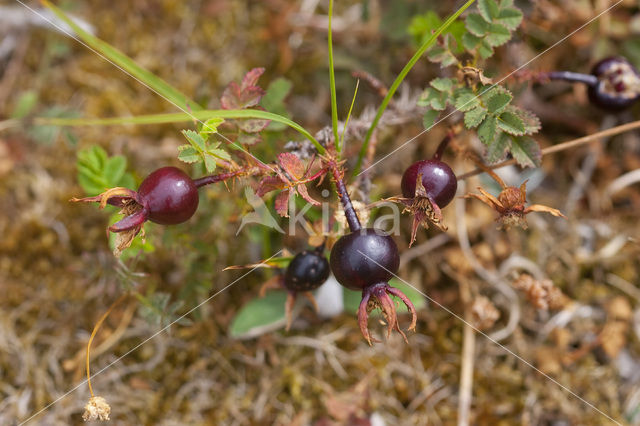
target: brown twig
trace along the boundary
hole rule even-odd
[[[542,150],[542,156],[566,150],[603,138],[612,136],[636,129],[640,128],[640,120],[638,120],[633,122],[614,127],[603,131],[598,132],[579,138],[555,145]],[[483,169],[477,168],[476,169],[458,176],[457,180],[463,180],[476,175],[483,173]],[[515,158],[493,165],[486,166],[491,169],[496,169],[516,164]]]

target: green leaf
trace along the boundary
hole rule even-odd
[[[211,172],[215,171],[217,165],[216,160],[213,156],[208,155],[204,155],[204,162],[206,170],[209,173],[213,173]]]
[[[477,131],[479,137],[482,142],[489,145],[494,141],[496,133],[497,119],[494,115],[488,115],[480,125]]]
[[[38,95],[36,91],[32,90],[28,90],[20,94],[12,113],[11,116],[12,119],[21,119],[29,115],[36,105],[38,100]]]
[[[242,307],[233,319],[230,326],[230,335],[234,338],[249,338],[256,337],[265,333],[282,328],[285,324],[285,311],[286,293],[282,291],[271,291],[261,298],[255,298]]]
[[[183,130],[182,132],[183,134],[194,148],[199,152],[205,151],[206,147],[204,138],[199,134],[192,130]]]
[[[189,145],[183,145],[178,147],[179,152],[178,157],[179,160],[186,163],[194,163],[202,161],[202,156],[193,146]]]
[[[464,114],[464,122],[467,129],[475,128],[483,121],[487,114],[487,109],[481,106],[475,108],[468,111]]]
[[[437,63],[441,63],[442,67],[446,67],[454,64],[458,62],[457,58],[453,54],[449,49],[441,46],[436,46],[427,52],[427,58],[432,62]]]
[[[284,78],[278,78],[270,83],[265,94],[260,101],[260,105],[268,111],[284,116],[288,117],[289,115],[284,101],[289,94],[292,88],[292,82]],[[286,128],[285,124],[275,121],[271,121],[267,129],[273,131],[281,131]]]
[[[477,6],[480,13],[483,18],[489,23],[493,21],[499,16],[500,10],[497,3],[493,0],[478,0]]]
[[[488,108],[489,113],[494,114],[498,114],[502,112],[507,106],[513,98],[511,94],[507,92],[499,92],[494,95],[488,98],[486,102],[487,110]]]
[[[490,26],[482,17],[480,14],[472,13],[467,16],[466,21],[466,27],[469,32],[474,35],[480,37],[484,36],[489,30]]]
[[[215,157],[229,161],[231,158],[229,154],[230,153],[228,153],[222,149],[212,148],[207,148],[207,153]]]
[[[472,35],[474,34],[469,33],[465,33],[462,39],[463,46],[466,50],[470,51],[474,49],[479,45],[483,38]]]
[[[440,113],[441,112],[433,109],[426,112],[423,117],[423,124],[424,128],[428,130],[429,129],[433,126],[437,119]]]
[[[218,127],[225,121],[223,118],[215,117],[216,118],[211,118],[205,121],[199,133],[200,133],[200,135],[206,134],[205,135],[211,134],[218,133]]]
[[[507,151],[511,145],[511,139],[509,135],[505,133],[501,133],[493,142],[489,144],[485,153],[485,159],[488,163],[492,164],[497,162],[503,160],[506,155]]]
[[[492,56],[494,52],[493,48],[486,39],[483,39],[477,49],[478,53],[481,57],[481,58],[486,59]]]
[[[499,116],[498,121],[498,127],[503,131],[512,135],[521,136],[525,134],[525,125],[522,119],[521,119],[515,114],[509,111],[505,111]]]
[[[471,90],[467,88],[463,88],[456,91],[455,96],[455,100],[454,104],[455,108],[462,112],[468,111],[480,105],[480,100],[476,94]]]
[[[453,78],[436,78],[430,81],[430,85],[435,89],[441,92],[450,92],[454,86],[457,82],[457,80]]]
[[[108,183],[108,187],[113,187],[117,186],[124,174],[126,170],[127,161],[124,156],[114,156],[109,158],[105,165],[104,170],[104,175]]]
[[[516,8],[509,7],[501,10],[497,19],[496,22],[502,25],[509,30],[513,31],[519,26],[523,19],[523,15],[521,11]]]
[[[492,47],[496,47],[501,45],[507,42],[511,38],[511,34],[509,30],[501,24],[492,23],[485,38],[486,42]]]
[[[525,129],[523,134],[531,135],[536,133],[541,129],[541,124],[539,118],[533,113],[527,110],[522,109],[512,105],[507,106],[507,111],[508,111],[516,115],[523,121]]]
[[[81,40],[91,48],[97,51],[119,67],[138,80],[143,82],[154,91],[180,108],[187,111],[191,110],[195,111],[203,109],[200,105],[154,74],[138,65],[130,58],[116,48],[85,31],[61,10],[46,0],[42,0],[43,5],[49,9],[70,27]]]
[[[523,167],[539,167],[541,164],[542,153],[538,144],[534,139],[525,136],[523,137],[518,137],[512,138],[511,148],[510,151],[517,163]]]

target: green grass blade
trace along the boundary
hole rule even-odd
[[[123,70],[173,104],[184,111],[191,111],[202,110],[201,106],[177,89],[149,71],[136,64],[133,60],[117,49],[106,42],[101,40],[85,31],[80,27],[61,10],[46,0],[42,0],[43,5],[49,9],[62,20],[71,27],[80,40]]]
[[[476,1],[474,0],[469,0],[452,15],[433,33],[431,37],[424,42],[405,66],[394,81],[382,102],[371,125],[368,130],[364,140],[353,172],[353,176],[357,176],[360,172],[363,159],[367,151],[371,137],[382,115],[386,109],[391,99],[406,76],[426,50],[430,48],[441,34],[468,8]]]
[[[337,103],[334,67],[334,62],[332,42],[332,24],[333,4],[333,0],[330,0],[329,4],[328,19],[328,45],[329,67],[330,86],[331,98],[331,105],[332,123],[333,135],[336,146],[336,149],[339,159],[341,154],[342,148],[339,140],[338,139],[338,131],[337,127],[338,123],[337,112]]]
[[[195,120],[205,121],[211,118],[238,119],[249,118],[270,120],[284,124],[297,131],[314,144],[320,154],[324,154],[326,150],[304,127],[286,117],[266,111],[246,109],[241,110],[201,110],[190,113],[174,113],[147,115],[128,117],[98,118],[97,119],[81,118],[53,118],[39,117],[35,119],[35,125],[74,126],[94,126],[117,125],[141,125],[186,122]]]
[[[343,142],[345,133],[347,129],[350,118],[355,101],[357,94],[360,80],[358,79],[356,83],[356,87],[355,88],[354,93],[350,107],[347,115],[342,133],[340,136],[339,141],[340,139],[340,145],[343,146]]]

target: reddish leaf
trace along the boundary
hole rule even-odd
[[[243,91],[250,87],[255,86],[260,76],[265,72],[265,68],[254,68],[245,74],[243,78],[241,87]]]
[[[256,194],[258,197],[262,197],[266,194],[272,191],[277,190],[284,189],[287,185],[279,177],[275,176],[265,176],[260,182]]]
[[[265,129],[270,123],[270,120],[256,119],[245,119],[247,120],[242,120],[238,122],[238,124],[241,130],[247,133],[258,133]]]
[[[309,196],[306,186],[303,184],[301,184],[296,186],[296,190],[301,197],[311,204],[316,206],[320,205],[320,203]]]
[[[283,217],[289,217],[288,211],[288,207],[290,194],[290,190],[285,190],[278,194],[275,200],[275,208],[279,215]]]
[[[297,156],[292,153],[286,152],[278,155],[278,159],[281,166],[290,177],[295,180],[299,180],[303,178],[305,171],[305,166]]]
[[[246,133],[241,131],[237,136],[236,141],[236,143],[243,145],[254,145],[262,141],[262,139],[260,135],[256,133]]]

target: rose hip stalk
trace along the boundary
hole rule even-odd
[[[538,80],[559,80],[582,83],[587,85],[589,98],[592,103],[605,110],[616,112],[628,108],[640,98],[640,73],[628,60],[622,57],[608,57],[596,63],[588,75],[579,73],[563,71],[555,71],[538,74]]]
[[[342,236],[332,247],[330,258],[331,269],[338,282],[349,289],[362,291],[362,299],[358,311],[358,321],[362,333],[370,345],[372,341],[368,328],[368,315],[373,309],[380,308],[388,324],[387,331],[388,337],[393,329],[400,333],[407,342],[406,336],[399,328],[395,304],[390,295],[400,298],[412,314],[412,320],[408,329],[414,331],[417,320],[417,316],[415,308],[411,301],[399,290],[389,285],[388,281],[397,273],[399,265],[399,258],[398,249],[392,237],[377,229],[371,228],[362,228],[337,166],[334,162],[330,167],[351,233]]]

